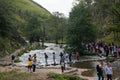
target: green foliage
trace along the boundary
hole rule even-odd
[[[0,51],[4,49],[5,49],[5,47],[4,40],[0,38]]]
[[[33,76],[35,78],[33,79],[32,80],[41,80],[43,79],[39,79],[35,77],[34,76],[37,76],[35,74],[27,73],[22,73],[16,70],[13,70],[9,72],[0,72],[0,80],[21,80],[19,79],[24,80],[31,80],[31,77]]]
[[[67,32],[67,38],[68,42],[67,40],[68,45],[74,49],[75,51],[79,51],[82,52],[83,50],[82,43],[85,43],[90,42],[95,40],[96,36],[96,31],[95,33],[96,28],[95,27],[92,23],[92,19],[90,10],[88,6],[87,7],[84,1],[81,1],[78,5],[74,6],[74,7],[70,13],[69,24],[69,26]]]
[[[1,52],[0,57],[5,57],[3,56],[8,55],[14,52],[14,50],[20,48],[21,45],[16,41],[13,41],[13,43],[10,39],[9,41],[9,38],[0,38],[0,54]]]
[[[42,23],[39,17],[38,19],[37,16],[33,16],[29,21],[26,27],[24,33],[25,31],[26,36],[28,39],[29,40],[33,42],[34,41],[40,42],[39,41],[41,37],[42,39],[43,35],[42,31],[43,32],[42,30],[42,26],[41,25]]]
[[[8,5],[3,5],[6,4],[3,0],[3,3],[0,1],[0,5],[2,6],[0,7],[0,37],[7,37],[10,36],[10,31],[9,30],[10,29],[10,22],[9,22],[11,17],[8,16],[11,15],[11,12],[10,11],[8,11],[10,9],[8,8],[9,6]],[[6,12],[7,11],[7,13]],[[10,14],[8,15],[8,14]],[[9,17],[9,18],[8,17]]]
[[[21,45],[25,44],[25,40],[23,40],[27,38],[26,37],[29,39],[33,38],[34,35],[34,38],[39,37],[40,37],[42,32],[41,31],[41,21],[44,21],[44,19],[50,18],[48,17],[52,15],[45,9],[41,6],[31,0],[11,0],[13,1],[9,0],[0,0],[0,52],[6,53],[5,52],[11,53],[11,51],[14,51],[17,47],[18,49]],[[27,31],[24,29],[28,29]]]
[[[108,44],[112,42],[114,42],[115,45],[119,46],[120,44],[120,42],[116,40],[114,40],[114,36],[113,33],[109,33],[111,34],[107,35],[103,38],[101,38],[101,40],[107,42]],[[120,34],[119,33],[119,35],[120,35]]]
[[[14,61],[17,63],[21,62],[22,61],[18,58]]]
[[[60,40],[60,43],[63,43],[63,39],[65,38],[65,34],[67,26],[67,20],[62,13],[56,12],[55,13],[54,11],[53,16],[51,16],[50,20],[48,22],[49,27],[50,27],[52,28],[48,28],[48,32],[49,32],[48,36],[50,40],[54,40],[55,43],[59,43]]]
[[[120,7],[119,9],[120,1],[118,0],[93,0],[94,2],[91,6],[92,10],[94,15],[93,16],[94,23],[98,26],[98,30],[99,34],[97,35],[102,35],[100,36],[105,37],[112,33],[114,36],[113,40],[114,40],[116,41],[114,42],[119,41],[120,36],[118,35],[120,32],[120,27],[119,29],[120,23]]]
[[[50,73],[47,75],[49,76],[53,79],[51,80],[85,80],[83,79],[82,79],[76,76],[71,75],[67,75],[63,74],[65,75],[60,74]]]

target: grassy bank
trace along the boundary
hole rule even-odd
[[[38,78],[34,77],[37,75],[35,74],[30,73],[26,73],[18,72],[17,70],[13,70],[9,72],[0,72],[0,80],[43,80]]]
[[[85,80],[83,79],[82,79],[76,76],[70,75],[66,75],[53,73],[49,73],[48,76],[47,76],[43,78],[45,79],[41,78],[41,75],[36,73],[30,73],[20,72],[16,70],[11,70],[13,71],[5,72],[0,72],[0,80]]]
[[[70,75],[61,74],[49,73],[48,75],[50,79],[48,80],[85,80],[76,76]]]

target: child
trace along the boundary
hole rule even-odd
[[[28,58],[28,71],[32,72],[31,71],[32,67],[32,62],[31,58]]]
[[[62,73],[64,73],[65,65],[64,61],[61,61],[61,69]]]

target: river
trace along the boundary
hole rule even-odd
[[[37,56],[37,66],[44,66],[45,64],[44,52],[45,53],[47,53],[48,57],[48,64],[51,64],[49,65],[53,64],[53,54],[51,53],[55,52],[56,54],[56,63],[59,64],[60,60],[60,56],[59,55],[61,51],[62,53],[64,49],[62,48],[60,48],[60,46],[53,43],[45,43],[46,46],[49,46],[45,49],[41,50],[42,49],[38,50],[32,50],[27,53],[25,53],[21,56],[18,58],[22,61],[19,63],[18,64],[22,66],[27,66],[28,60],[29,55],[33,55],[36,54]],[[85,68],[90,69],[88,68],[93,68],[92,74],[96,73],[95,68],[96,62],[97,64],[97,58],[98,60],[101,59],[97,56],[90,56],[88,57],[83,57],[85,58],[80,57],[80,61],[83,61],[81,62],[80,62],[73,64],[73,67],[82,68],[82,67]],[[119,78],[120,73],[119,75],[120,68],[119,70],[120,64],[120,60],[118,60],[112,63],[112,65],[114,74],[113,75],[114,78]],[[95,63],[90,66],[91,62],[93,63],[93,62]],[[118,79],[116,80],[120,80],[120,79]],[[90,64],[88,64],[89,62]],[[93,76],[95,76],[94,74]],[[104,57],[103,58],[104,60]]]
[[[44,54],[45,52],[48,56],[48,64],[53,64],[53,54],[51,53],[55,52],[56,56],[56,63],[59,63],[60,61],[60,56],[59,55],[61,51],[62,53],[64,49],[59,47],[59,45],[52,43],[46,43],[43,45],[48,46],[46,49],[40,50],[32,50],[27,53],[25,53],[21,56],[19,58],[21,62],[20,61],[19,65],[26,66],[27,66],[28,59],[29,55],[33,55],[36,54],[37,58],[37,66],[45,65],[45,61]]]

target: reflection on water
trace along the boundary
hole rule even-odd
[[[94,62],[88,61],[84,61],[82,62],[77,62],[73,64],[72,63],[72,67],[82,68],[87,69],[93,69],[94,68],[93,63],[94,65]]]
[[[82,75],[85,76],[91,77],[96,76],[95,71],[96,73],[95,68],[95,66],[97,62],[95,61],[85,61],[81,62],[77,62],[71,65],[73,66],[71,67],[75,67],[85,69],[90,69],[87,71],[82,72]]]
[[[92,77],[97,76],[96,73],[97,75],[96,69],[97,61],[85,61],[81,62],[77,62],[72,65],[74,67],[86,69],[91,69],[82,73],[83,76],[87,76]],[[113,79],[120,80],[120,61],[116,61],[112,63],[111,64],[111,65],[113,69]],[[104,61],[104,67],[106,63]],[[106,76],[105,75],[105,77],[106,77]]]
[[[28,53],[23,53],[25,54],[20,57],[21,62],[18,64],[25,66],[26,66],[28,61],[28,57],[29,55],[33,55],[36,54],[37,58],[37,66],[44,65],[45,65],[45,61],[44,54],[45,52],[48,56],[48,64],[53,64],[53,54],[51,53],[55,52],[56,54],[56,63],[59,63],[60,61],[59,53],[64,51],[63,50],[63,49],[59,47],[60,46],[53,43],[45,43],[46,46],[48,46],[46,49],[42,50],[32,50]]]

